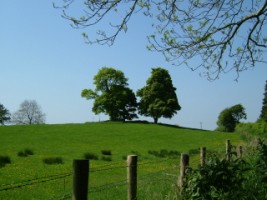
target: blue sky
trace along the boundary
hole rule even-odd
[[[163,56],[155,52],[149,52],[146,48],[147,42],[146,35],[152,32],[149,25],[149,20],[144,20],[138,16],[134,17],[127,34],[121,33],[113,47],[85,44],[81,35],[83,30],[76,30],[71,28],[68,22],[60,17],[61,11],[53,8],[52,1],[47,0],[43,1],[29,0],[25,1],[13,0],[6,0],[1,2],[0,13],[0,22],[1,26],[0,37],[0,102],[12,113],[18,109],[21,102],[26,99],[34,99],[40,104],[49,124],[66,123],[83,123],[87,121],[96,121],[109,119],[103,114],[97,116],[93,114],[91,110],[93,102],[80,98],[81,89],[88,88],[94,89],[93,78],[100,68],[104,66],[113,67],[123,71],[128,79],[129,87],[135,92],[144,85],[151,72],[152,67],[163,67],[169,70],[174,85],[177,89],[177,94],[182,110],[171,119],[159,119],[160,122],[195,128],[200,128],[201,124],[203,129],[212,129],[216,128],[217,117],[222,110],[233,105],[240,103],[245,107],[248,117],[246,121],[253,122],[258,118],[261,109],[265,82],[267,78],[267,69],[266,64],[259,64],[253,69],[241,73],[238,82],[234,81],[236,74],[232,72],[227,74],[222,74],[219,80],[210,82],[205,78],[199,76],[200,71],[193,72],[184,66],[176,67],[165,61]],[[140,118],[152,121],[152,118]]]

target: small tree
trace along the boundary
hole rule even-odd
[[[245,109],[240,103],[229,108],[224,109],[220,114],[218,118],[217,124],[218,126],[217,130],[219,131],[228,132],[232,132],[234,131],[236,126],[240,121],[242,119],[246,119],[246,116]]]
[[[15,124],[29,125],[34,124],[44,124],[45,122],[45,115],[42,111],[40,106],[39,106],[35,100],[26,100],[21,103],[19,110],[14,113],[12,117],[12,122]]]
[[[94,104],[92,110],[95,114],[104,113],[109,115],[111,121],[121,120],[123,121],[128,120],[132,120],[133,118],[137,118],[137,115],[135,114],[137,103],[135,95],[132,90],[127,87],[127,79],[124,75],[122,71],[107,67],[103,67],[94,78],[94,83],[96,86],[95,90],[87,89],[82,90],[81,96],[87,99],[95,99]]]
[[[261,113],[259,119],[259,120],[263,120],[263,121],[267,122],[267,82],[266,80],[264,95],[262,108]]]
[[[11,119],[10,116],[11,116],[8,110],[1,104],[0,105],[0,124],[3,125],[4,125],[5,122],[10,120]]]
[[[139,104],[139,114],[146,116],[150,116],[154,119],[154,123],[157,123],[160,117],[171,118],[177,113],[177,111],[181,109],[175,92],[176,88],[173,86],[171,78],[167,70],[160,68],[153,68],[151,77],[147,81],[147,85],[139,90],[137,92],[137,96],[141,97],[141,100]]]

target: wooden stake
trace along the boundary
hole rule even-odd
[[[128,192],[128,200],[137,200],[137,160],[138,156],[136,155],[129,155],[127,159],[127,163],[128,167],[127,170],[127,174]]]
[[[88,190],[89,164],[89,160],[74,160],[73,163],[73,192],[72,199],[75,200],[87,200],[88,198]]]

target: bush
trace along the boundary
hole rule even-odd
[[[50,158],[45,158],[43,159],[43,163],[51,165],[56,164],[63,164],[64,163],[62,158],[60,157],[48,157]]]
[[[112,154],[111,150],[101,150],[102,155],[112,155]]]
[[[84,156],[85,159],[90,160],[98,160],[98,155],[93,153],[85,153]]]
[[[9,156],[1,156],[0,154],[0,167],[4,167],[6,164],[10,164],[11,162],[11,160]]]
[[[248,141],[253,140],[251,139],[260,137],[263,138],[267,138],[267,123],[263,121],[259,121],[255,123],[242,123],[238,124],[236,128],[236,132],[240,134],[242,138]]]
[[[17,155],[20,157],[26,157],[30,155],[34,155],[34,154],[33,150],[27,148],[23,150],[18,152]]]
[[[262,140],[258,140],[258,144],[249,152],[253,152],[243,159],[232,157],[230,161],[223,159],[219,159],[217,155],[214,155],[208,159],[205,166],[200,166],[196,169],[188,168],[186,172],[185,184],[182,190],[182,199],[214,199],[218,200],[231,199],[242,199],[246,200],[255,199],[262,200],[267,198],[267,145]],[[232,155],[235,155],[232,151]]]

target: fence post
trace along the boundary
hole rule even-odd
[[[89,164],[89,160],[73,160],[73,190],[72,199],[75,200],[87,200],[88,198],[88,190]]]
[[[229,161],[230,161],[231,155],[231,144],[229,138],[226,142],[226,160]]]
[[[200,156],[201,160],[200,163],[202,167],[205,166],[206,162],[206,147],[201,147],[200,152]]]
[[[127,158],[127,174],[128,192],[128,200],[137,200],[137,160],[138,156],[136,155],[129,155]]]
[[[180,166],[180,174],[178,182],[178,185],[181,187],[183,187],[184,183],[185,173],[186,168],[189,167],[189,155],[187,154],[182,153],[181,155]]]

